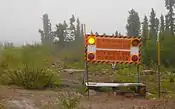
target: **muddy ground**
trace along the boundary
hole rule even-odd
[[[0,99],[2,104],[4,105],[5,109],[60,109],[59,104],[59,97],[60,93],[65,93],[69,89],[68,87],[55,89],[51,89],[39,91],[39,90],[35,91],[22,89],[15,86],[0,86]],[[81,93],[75,93],[78,94],[76,95],[81,97],[80,100],[80,109],[175,109],[175,101],[171,100],[162,100],[164,99],[158,100],[147,100],[143,98],[133,97],[129,97],[119,95],[115,95],[111,92],[100,92],[90,91],[90,96],[79,94]],[[60,75],[62,79],[62,84],[69,86],[73,86],[74,84],[74,88],[81,84],[82,72],[82,71],[75,72],[65,71],[64,73]],[[100,77],[103,78],[105,77]]]

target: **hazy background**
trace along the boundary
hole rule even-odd
[[[23,44],[25,41],[29,43],[36,42],[40,41],[40,34],[38,33],[38,29],[43,27],[42,24],[42,16],[44,13],[48,13],[50,19],[53,26],[57,23],[64,20],[68,20],[72,14],[80,18],[81,23],[85,23],[87,26],[87,32],[90,32],[92,29],[94,33],[95,32],[110,34],[114,33],[117,30],[123,34],[125,34],[126,30],[125,27],[127,20],[128,15],[128,11],[132,8],[134,8],[142,19],[145,14],[149,17],[152,8],[154,8],[159,19],[161,13],[165,13],[166,11],[164,5],[164,0],[0,0],[0,41],[11,41],[17,44]]]

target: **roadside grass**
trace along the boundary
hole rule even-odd
[[[69,90],[65,92],[59,94],[58,99],[59,102],[58,103],[59,109],[85,109],[81,106],[80,105],[81,97],[82,96],[77,93],[71,90]]]
[[[89,71],[92,72],[101,72],[107,70],[106,73],[109,72],[113,72],[115,73],[116,81],[121,82],[136,82],[138,81],[137,74],[137,66],[135,65],[118,65],[116,66],[117,70],[115,71],[112,70],[112,66],[110,65],[106,65],[90,64],[89,67]],[[146,84],[148,93],[149,93],[148,96],[149,99],[158,98],[157,80],[157,67],[156,65],[152,65],[151,70],[152,70],[156,73],[146,75],[146,74],[143,73],[143,70],[146,69],[145,66],[141,65],[140,68],[140,82]],[[161,94],[166,97],[170,95],[173,100],[175,97],[175,92],[174,94],[175,88],[173,84],[175,82],[170,83],[170,82],[172,78],[174,82],[175,81],[174,71],[175,71],[173,68],[166,68],[163,66],[161,66],[161,86]],[[109,88],[102,87],[95,90],[103,92],[110,91],[112,90]],[[74,68],[79,68],[81,67],[75,66],[74,65],[76,64],[72,64],[69,66],[74,66]],[[120,89],[125,89],[124,87]],[[84,64],[83,61],[82,63]]]
[[[174,87],[175,81],[175,76],[174,72],[171,72],[175,69],[171,68],[166,68],[163,66],[161,66],[161,93],[162,97],[168,98],[175,99],[175,85]],[[156,66],[152,67],[155,73],[151,74],[145,74],[143,73],[144,67],[142,66],[140,66],[140,82],[146,84],[147,90],[150,95],[148,95],[148,98],[152,99],[153,98],[158,98],[158,81],[157,70]],[[137,70],[135,66],[129,66],[131,67],[123,68],[124,69],[120,68],[119,69],[117,72],[116,70],[116,80],[120,82],[137,82]]]
[[[83,50],[78,48],[76,49],[59,49],[56,53],[55,49],[51,49],[48,47],[40,45],[31,45],[33,46],[27,45],[29,46],[19,47],[8,47],[1,50],[0,59],[0,80],[1,84],[10,85],[16,85],[29,89],[42,89],[48,87],[59,87],[60,82],[59,80],[59,76],[58,69],[68,68],[83,69],[84,69],[85,64],[84,63],[84,57]],[[106,65],[90,64],[89,67],[89,71],[94,72],[106,72],[104,73],[113,72],[115,75],[116,81],[123,82],[137,82],[137,66],[131,65],[118,65],[116,66],[117,70],[115,71],[112,70],[112,65]],[[175,88],[173,87],[174,85],[175,78],[174,73],[175,69],[173,68],[166,68],[163,66],[161,66],[161,91],[163,91],[168,94],[174,98],[175,94],[174,92]],[[142,65],[140,67],[140,74],[141,74],[140,78],[141,82],[142,82],[146,84],[149,92],[155,95],[157,95],[157,77],[156,73],[152,75],[145,75],[141,72],[146,68]],[[53,68],[52,65],[57,59],[61,61],[55,64],[59,64],[61,65],[56,65],[56,68]],[[156,65],[152,65],[152,70],[156,71],[157,68]],[[103,91],[107,91],[109,90],[105,88],[101,88],[98,90]],[[78,90],[82,90],[82,93],[84,93],[85,88],[80,89]],[[53,54],[54,51],[54,56]]]
[[[3,48],[2,53],[0,56],[0,73],[1,77],[0,78],[1,84],[8,85],[15,85],[28,89],[42,89],[47,87],[51,87],[59,85],[59,78],[57,73],[51,69],[50,68],[51,65],[53,60],[51,55],[47,47],[39,45],[27,45],[29,46],[19,47]]]
[[[112,72],[114,73],[117,81],[124,82],[137,82],[137,66],[135,65],[116,65],[117,70],[115,71],[113,71],[112,66],[111,64],[107,65],[103,64],[89,64],[89,72],[106,72],[104,73]],[[85,69],[85,65],[84,56],[83,52],[79,52],[78,50],[65,50],[59,53],[61,54],[57,57],[61,57],[59,58],[64,59],[64,68],[70,68],[81,69]],[[140,82],[146,83],[148,91],[151,95],[148,96],[152,96],[149,98],[157,98],[157,76],[157,65],[153,65],[153,63],[150,68],[152,71],[156,72],[151,75],[147,75],[143,74],[143,70],[147,69],[148,68],[143,65],[140,66]],[[175,77],[173,76],[172,76],[175,71],[175,69],[171,67],[172,68],[166,68],[163,66],[161,66],[161,75],[162,73],[161,80],[161,91],[163,94],[172,96],[172,98],[175,96],[173,87],[172,89],[173,83],[170,84],[170,80],[172,77],[174,81]],[[109,89],[107,88],[102,88],[104,87],[97,89],[100,91],[109,91]],[[170,76],[167,76],[168,75]]]

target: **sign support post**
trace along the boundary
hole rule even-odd
[[[160,38],[159,33],[158,31],[157,38],[157,48],[158,60],[158,64],[157,69],[158,67],[157,71],[158,75],[157,73],[158,79],[158,96],[160,99],[160,89],[161,91],[160,86],[161,88],[160,81]]]
[[[137,83],[140,83],[140,67],[141,66],[137,65]],[[139,91],[139,87],[137,85],[136,89],[137,93]]]
[[[87,58],[85,60],[85,68],[84,81],[83,79],[84,83],[88,83],[88,77],[89,79],[88,74],[88,65]],[[84,24],[84,37],[86,37],[86,24]],[[87,57],[87,46],[86,44],[85,47],[86,45],[85,50],[85,57]],[[89,88],[87,86],[88,98],[89,100]]]
[[[140,83],[140,65],[137,65],[137,82]]]

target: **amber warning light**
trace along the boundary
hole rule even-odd
[[[138,39],[134,39],[132,42],[132,46],[138,46],[140,42]]]
[[[95,44],[96,38],[93,36],[89,36],[88,39],[88,44],[92,45]]]
[[[132,61],[136,62],[137,60],[138,62],[138,56],[137,55],[133,55],[132,57]]]
[[[92,53],[90,53],[89,52],[88,57],[89,60],[93,60],[95,57],[96,56]]]

